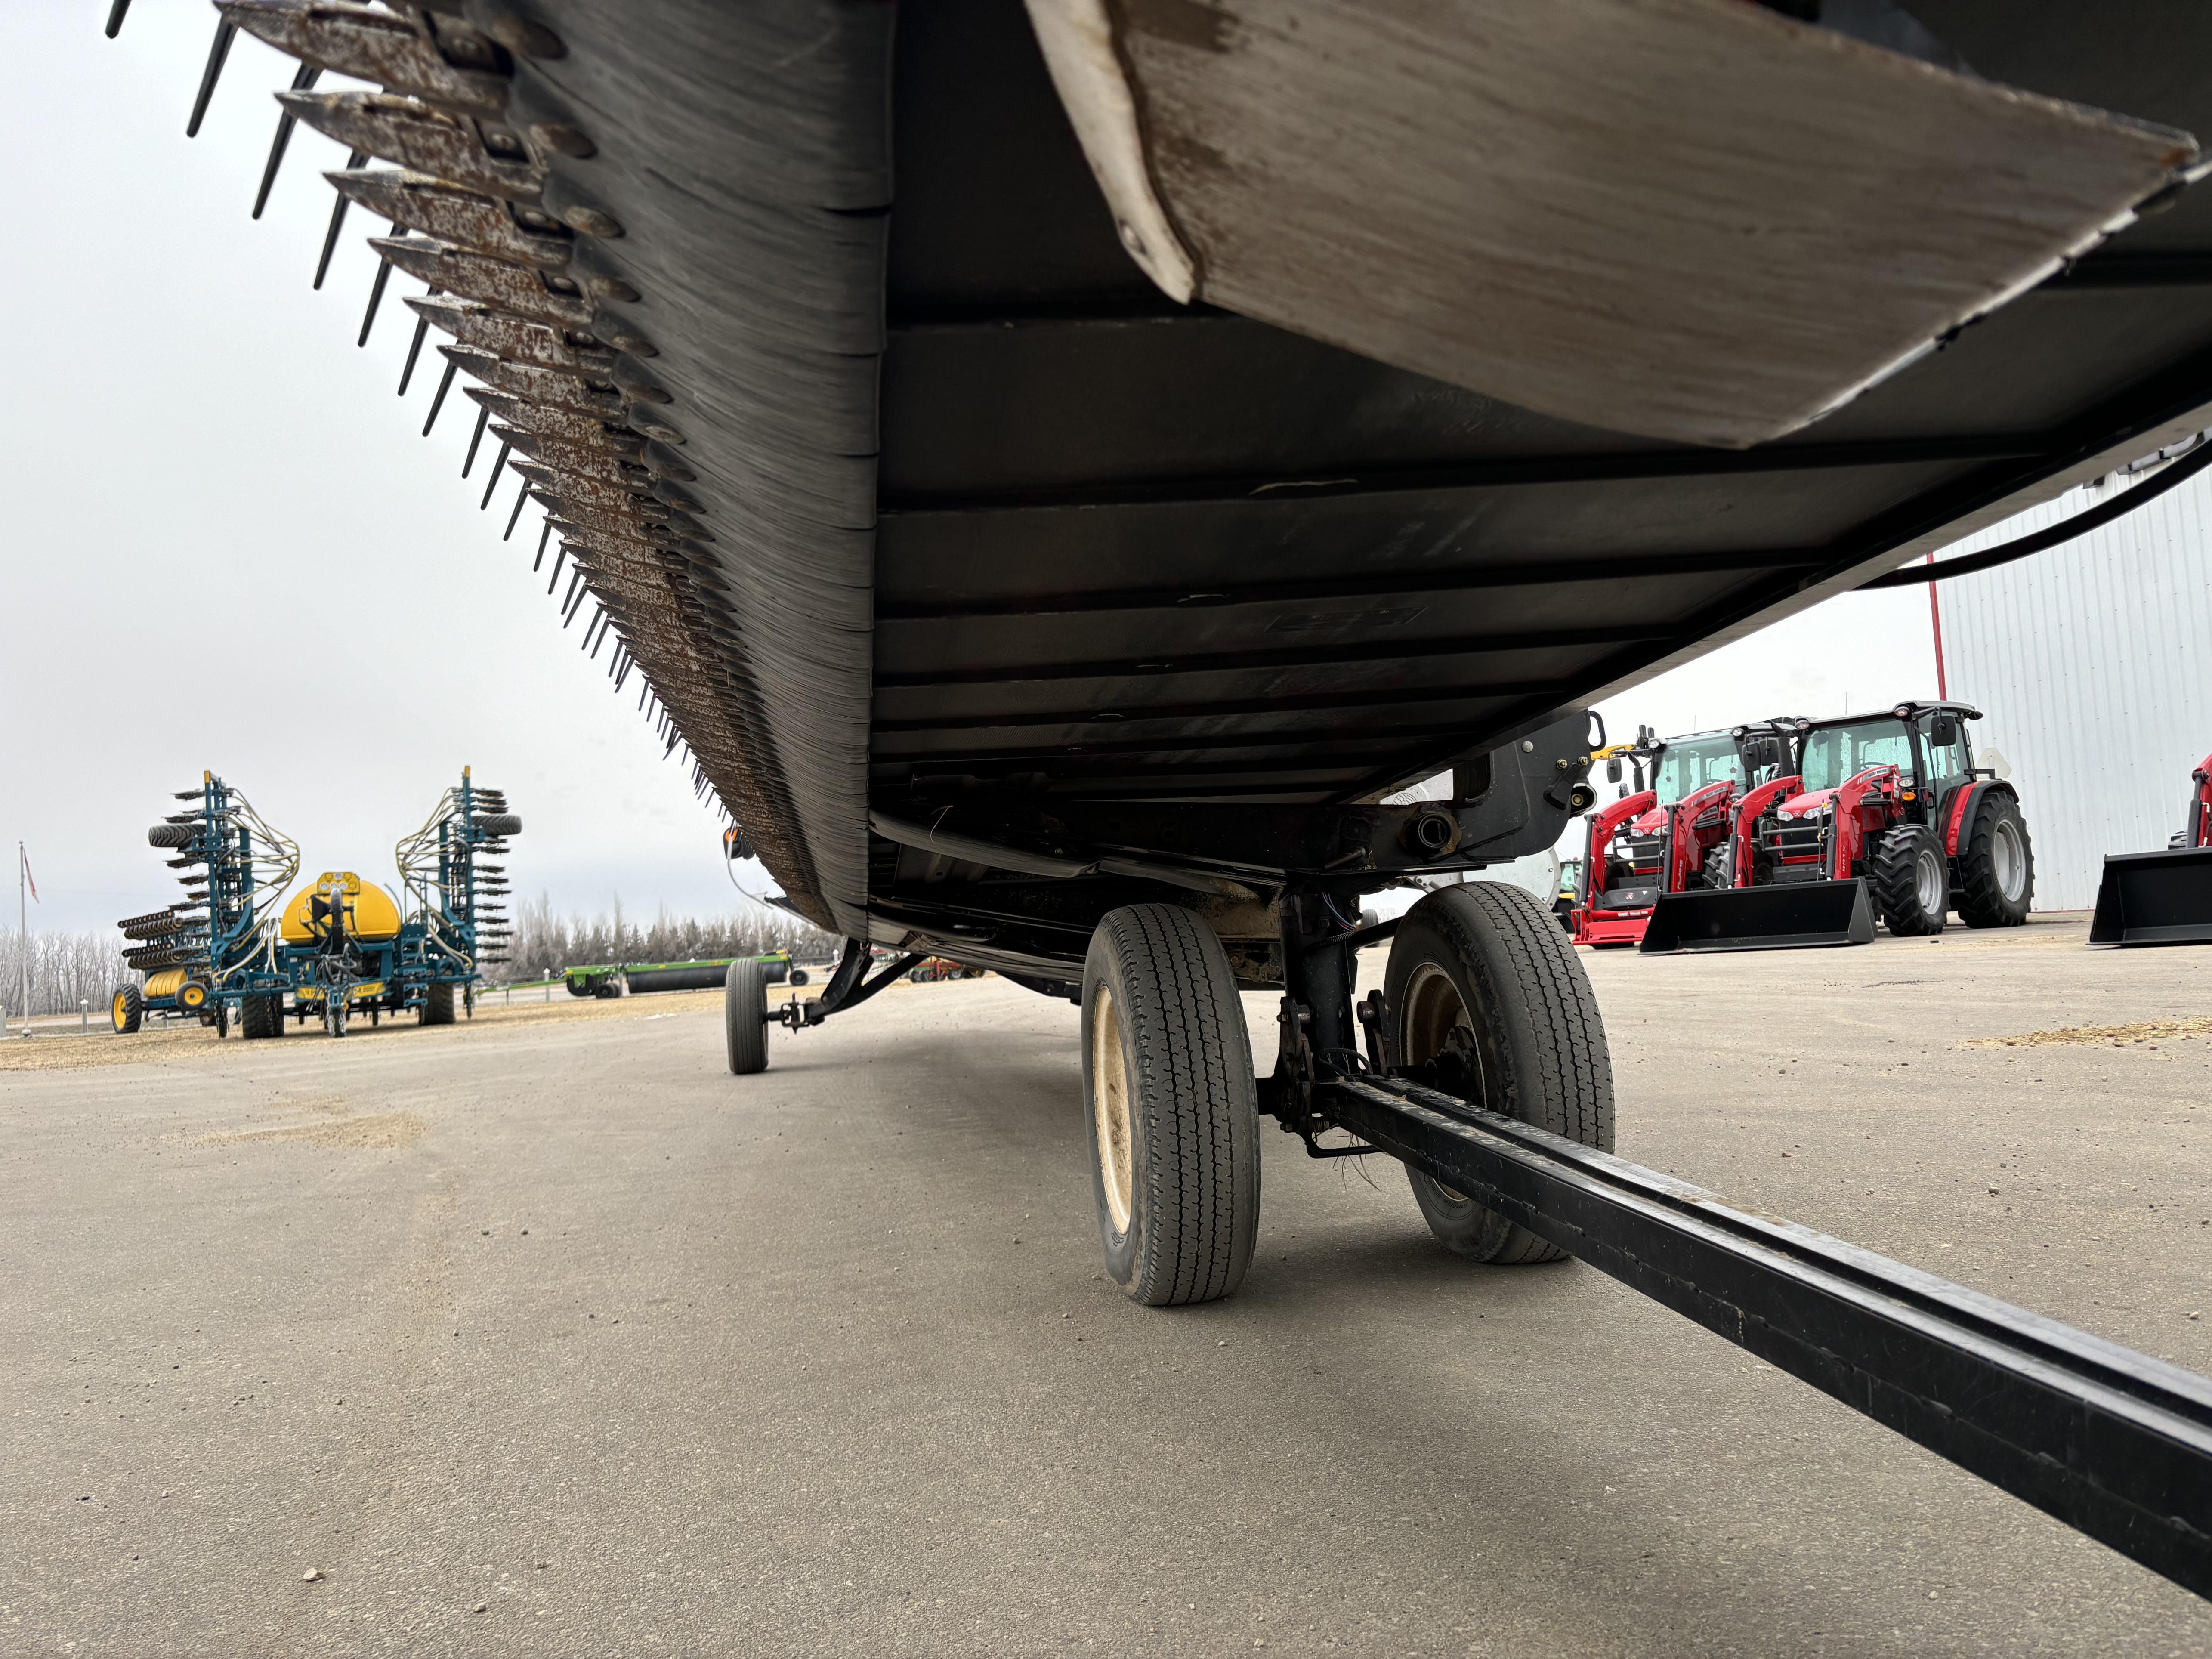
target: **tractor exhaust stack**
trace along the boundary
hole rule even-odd
[[[1875,939],[1875,916],[1863,878],[1726,889],[1693,890],[1662,895],[1656,904],[1639,948],[1644,952],[1744,951],[1869,944]]]

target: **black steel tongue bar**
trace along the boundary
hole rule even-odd
[[[1421,1169],[1647,1296],[2200,1595],[2212,1595],[2212,1381],[1795,1224],[1742,1209],[1703,1189],[1395,1077],[1336,1073],[1315,1079],[1315,1108],[1350,1132]]]

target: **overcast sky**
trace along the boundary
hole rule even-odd
[[[375,263],[362,240],[386,227],[355,213],[322,292],[309,287],[343,151],[301,127],[262,221],[247,216],[291,61],[241,35],[198,140],[182,132],[215,15],[204,0],[136,0],[119,40],[101,35],[106,0],[7,0],[0,7],[0,142],[11,159],[11,257],[0,270],[15,368],[0,416],[0,840],[26,842],[43,896],[33,928],[98,928],[174,896],[143,830],[211,767],[301,844],[303,873],[338,867],[392,883],[391,849],[468,763],[526,820],[509,865],[519,897],[545,891],[562,911],[719,911],[734,898],[719,856],[719,824],[636,712],[637,679],[618,698],[532,574],[537,510],[501,543],[517,482],[507,477],[489,514],[478,511],[490,446],[468,482],[459,476],[475,407],[454,393],[428,441],[418,435],[437,374],[420,371],[404,404],[393,396],[414,318],[399,301],[420,286],[395,276],[367,349],[354,344]],[[1925,590],[1838,600],[1662,678],[1601,710],[1616,736],[1648,723],[1668,733],[1778,713],[1828,714],[1935,693]]]

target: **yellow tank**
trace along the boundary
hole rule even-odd
[[[183,982],[186,971],[184,968],[177,967],[155,972],[147,976],[143,990],[143,995],[149,999],[174,995]]]
[[[281,921],[281,937],[286,944],[301,945],[313,942],[318,935],[310,921],[311,900],[327,892],[342,892],[344,897],[346,925],[348,934],[364,942],[379,942],[394,938],[401,929],[400,912],[396,900],[384,889],[365,883],[354,872],[325,872],[295,895],[285,907]]]

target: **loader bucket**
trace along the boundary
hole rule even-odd
[[[1734,951],[1867,944],[1875,938],[1874,915],[1863,879],[1722,890],[1695,890],[1662,896],[1655,908],[1639,949],[1644,951]]]
[[[2212,943],[2212,847],[2107,856],[2088,941],[2094,945],[2135,945]]]

